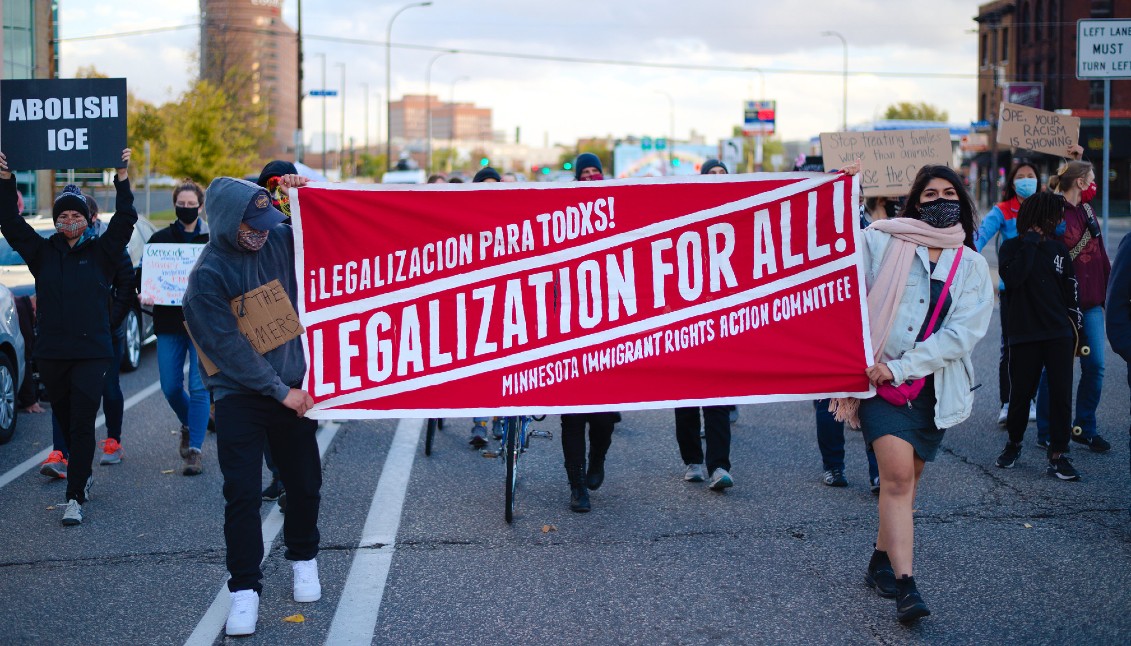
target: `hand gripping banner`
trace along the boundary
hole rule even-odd
[[[841,174],[781,173],[558,183],[507,183],[361,186],[317,184],[292,191],[300,315],[308,364],[305,386],[316,402],[311,417],[326,419],[538,414],[794,400],[869,393],[865,370],[870,363],[863,275],[858,262],[858,183]]]

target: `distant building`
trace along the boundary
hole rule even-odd
[[[3,27],[0,37],[0,48],[3,52],[3,79],[54,78],[58,77],[57,54],[58,24],[57,19],[57,3],[52,0],[5,0],[0,7],[0,17]],[[24,196],[25,212],[34,213],[52,204],[54,195],[54,170],[49,170],[16,172],[17,186]]]
[[[1080,142],[1089,161],[1096,165],[1097,177],[1102,177],[1102,154],[1105,143],[1102,138],[1103,81],[1076,79],[1076,32],[1078,19],[1131,18],[1131,0],[997,0],[980,5],[977,18],[979,75],[977,103],[979,120],[994,124],[1001,101],[1009,100],[1048,110],[1067,110],[1082,119]],[[1112,130],[1110,143],[1112,175],[1110,200],[1113,215],[1127,214],[1131,209],[1131,131],[1131,80],[1111,81]],[[986,193],[990,183],[1008,168],[1011,150],[999,148],[996,169],[990,153],[983,153],[974,160],[982,167],[980,192]],[[1036,158],[1045,172],[1053,172],[1060,159],[1020,151],[1027,156]]]
[[[265,103],[271,120],[272,142],[261,154],[266,158],[295,158],[295,132],[298,127],[299,79],[297,75],[298,59],[297,33],[282,21],[281,12],[283,0],[201,0],[200,77],[217,83],[231,70],[247,72],[250,80],[242,98],[253,103]]]
[[[455,103],[441,102],[437,97],[432,96],[432,137],[434,141],[493,142],[492,109],[479,107],[471,103]],[[389,115],[392,142],[404,146],[426,141],[428,137],[428,96],[410,94],[390,104]]]

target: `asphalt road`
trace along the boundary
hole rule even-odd
[[[448,420],[431,457],[423,457],[420,422],[389,420],[325,425],[321,569],[324,598],[311,605],[290,600],[291,575],[277,540],[264,565],[266,575],[258,631],[243,644],[466,644],[1029,643],[1127,644],[1131,639],[1131,537],[1126,364],[1110,352],[1099,420],[1114,450],[1101,456],[1078,446],[1071,452],[1083,481],[1068,484],[1046,476],[1033,425],[1017,469],[992,467],[1006,437],[997,425],[997,318],[975,356],[980,381],[973,418],[948,432],[939,459],[926,468],[917,505],[916,579],[934,614],[910,629],[894,621],[894,602],[876,597],[861,580],[876,532],[875,497],[868,491],[862,436],[847,432],[848,488],[822,486],[812,406],[806,402],[742,407],[732,436],[735,487],[722,495],[683,481],[670,410],[627,413],[614,436],[604,487],[592,494],[593,513],[571,514],[555,416],[536,426],[554,432],[553,439],[534,438],[520,465],[519,512],[513,524],[503,522],[503,465],[466,448],[467,420]],[[122,465],[96,468],[94,495],[81,528],[60,527],[64,485],[21,466],[50,445],[47,416],[22,415],[14,441],[0,448],[0,643],[170,644],[219,642],[226,607],[221,482],[211,435],[205,444],[205,474],[191,478],[179,475],[175,418],[153,385],[157,378],[155,352],[146,349],[141,370],[122,377],[127,396],[151,390],[127,411]],[[264,504],[265,527],[278,528],[276,506]],[[303,623],[283,621],[300,612]]]

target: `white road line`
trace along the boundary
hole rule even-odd
[[[12,469],[0,476],[0,489],[28,471],[42,463],[50,454],[53,448],[47,448],[21,463]],[[161,389],[160,381],[158,381],[141,390],[124,401],[123,410],[128,410],[140,402]],[[105,415],[100,415],[95,419],[96,432],[105,425]]]
[[[395,550],[395,541],[401,519],[402,510],[424,419],[401,419],[387,457],[367,516],[358,550],[355,555],[327,636],[326,644],[339,645],[370,645],[372,641],[386,582]]]
[[[231,604],[226,579],[213,601],[193,632],[185,642],[186,646],[205,646],[213,644],[224,626],[230,605]],[[274,503],[262,524],[262,532],[264,543],[264,562],[270,555],[272,546],[283,525],[283,514],[279,512],[278,503]],[[316,435],[320,459],[324,457],[340,426],[336,421],[322,424]]]

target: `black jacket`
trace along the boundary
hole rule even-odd
[[[1109,341],[1114,351],[1126,360],[1131,363],[1131,235],[1125,235],[1118,248],[1112,266],[1108,287],[1106,302],[1106,328]]]
[[[35,280],[37,303],[35,358],[58,360],[112,358],[111,313],[111,286],[119,269],[137,217],[128,180],[115,181],[117,192],[115,213],[103,235],[85,240],[71,248],[62,234],[57,233],[44,240],[18,213],[15,177],[0,181],[0,232],[25,261]]]
[[[210,238],[207,225],[203,219],[199,219],[195,231],[191,233],[185,232],[179,221],[172,222],[169,226],[155,232],[147,242],[151,244],[206,244]],[[184,325],[185,320],[182,306],[155,305],[152,312],[155,334],[187,334]],[[141,282],[139,273],[137,284],[140,286]]]
[[[1083,337],[1083,319],[1078,300],[1078,287],[1068,249],[1059,241],[1045,238],[1031,230],[1024,235],[1004,241],[999,252],[999,271],[1006,287],[1008,313],[1007,320],[1009,345],[1074,337],[1073,326],[1080,335],[1080,345],[1088,343]]]

